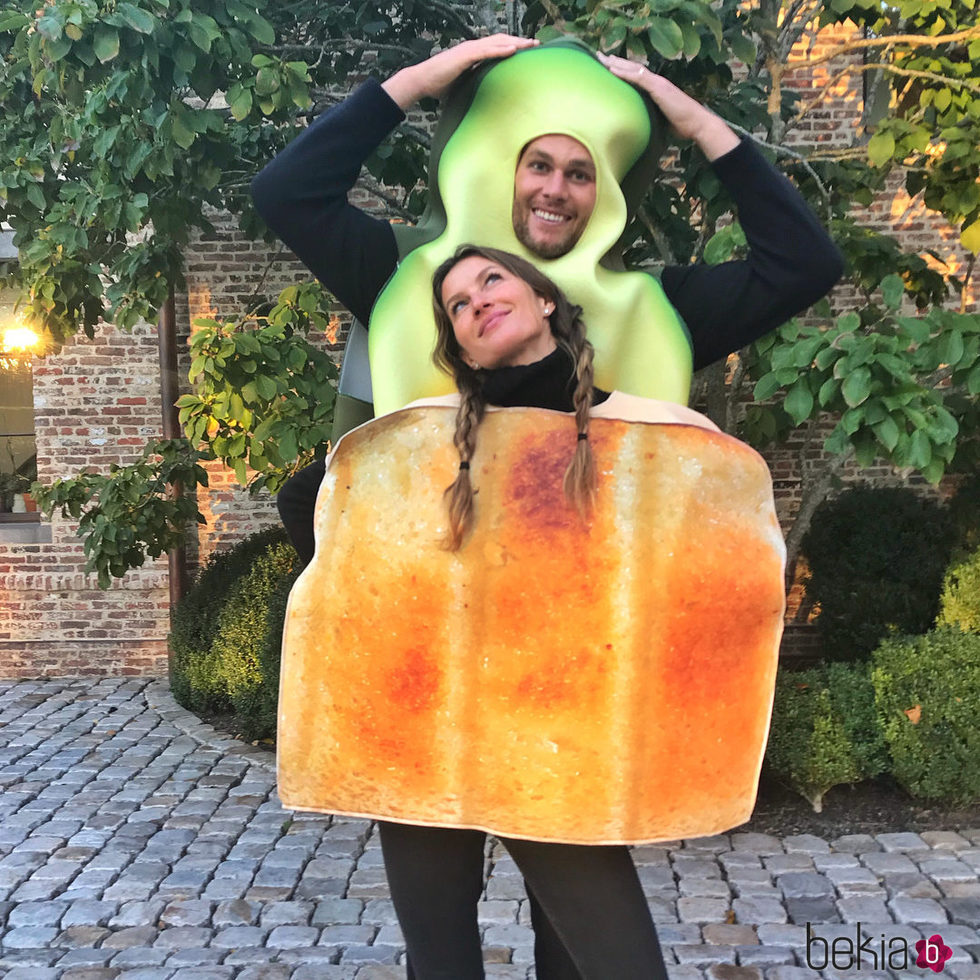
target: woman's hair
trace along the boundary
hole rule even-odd
[[[452,375],[461,395],[453,442],[459,454],[460,468],[457,477],[444,493],[448,506],[450,529],[445,543],[448,550],[457,551],[474,522],[473,492],[469,467],[476,448],[476,434],[487,407],[483,389],[484,371],[471,366],[465,361],[447,312],[442,304],[442,285],[454,265],[471,256],[480,256],[499,265],[528,284],[535,293],[551,302],[555,308],[548,318],[556,344],[568,353],[574,366],[575,387],[573,397],[576,427],[579,437],[563,482],[564,494],[584,519],[588,514],[596,490],[596,472],[594,459],[588,438],[589,416],[593,398],[593,347],[586,337],[581,307],[571,304],[562,291],[532,264],[509,252],[466,244],[459,247],[453,255],[439,266],[433,276],[433,303],[437,332],[437,339],[433,359],[438,366]]]

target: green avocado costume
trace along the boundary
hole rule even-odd
[[[402,260],[372,308],[368,338],[375,412],[379,415],[399,409],[413,400],[452,392],[452,380],[432,363],[436,329],[431,309],[431,279],[436,267],[463,242],[501,248],[533,261],[583,308],[589,336],[596,350],[595,379],[598,387],[683,404],[688,400],[692,363],[691,343],[682,320],[666,298],[658,281],[647,273],[625,271],[620,253],[626,226],[654,172],[662,145],[662,124],[656,108],[631,86],[610,73],[582,43],[564,38],[473,69],[451,91],[435,135],[430,168],[430,195],[427,209],[417,227],[393,225]],[[511,218],[514,176],[520,154],[527,143],[548,133],[575,137],[591,152],[596,168],[596,205],[581,238],[568,254],[548,261],[533,254],[515,238]]]

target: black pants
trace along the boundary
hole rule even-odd
[[[281,489],[276,500],[281,519],[290,540],[304,564],[308,564],[312,560],[315,550],[313,529],[316,497],[325,472],[325,461],[318,461],[305,468],[288,480]]]
[[[535,936],[535,960],[538,980],[666,980],[666,972],[654,925],[627,847],[570,845],[502,839],[524,877]],[[482,980],[484,973],[476,906],[483,889],[485,834],[480,831],[434,828],[379,822],[380,836],[391,894],[408,950],[408,980]],[[276,501],[287,532],[304,564],[314,555],[313,521],[316,495],[324,473],[324,463],[308,466],[284,485]]]
[[[538,980],[666,980],[666,971],[652,917],[631,857],[626,846],[590,846],[501,839],[525,878],[535,936],[535,961]],[[380,836],[390,890],[408,950],[408,980],[482,980],[484,973],[476,907],[483,889],[485,834],[480,831],[434,828],[379,822]]]

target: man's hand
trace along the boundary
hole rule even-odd
[[[381,85],[403,111],[423,97],[440,97],[465,70],[483,60],[507,57],[522,49],[536,46],[539,42],[506,34],[496,34],[485,37],[466,41],[438,53],[422,63],[402,69]]]
[[[663,77],[653,73],[642,64],[616,56],[599,54],[599,59],[613,74],[648,93],[663,113],[679,137],[695,141],[710,162],[739,145],[739,138],[720,117],[699,103]]]

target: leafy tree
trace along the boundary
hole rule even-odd
[[[263,113],[282,117],[290,107],[309,106],[307,65],[256,52],[275,41],[275,30],[263,14],[266,0],[52,0],[40,6],[33,0],[13,0],[0,19],[0,99],[7,108],[0,120],[0,218],[13,228],[20,258],[12,276],[25,295],[26,312],[59,342],[82,328],[90,335],[101,316],[124,328],[155,316],[171,289],[183,286],[181,254],[194,228],[209,229],[206,206],[240,209],[240,175],[250,173],[276,146],[276,129],[264,121]],[[224,94],[245,86],[263,94],[247,112],[233,116],[224,106]]]

